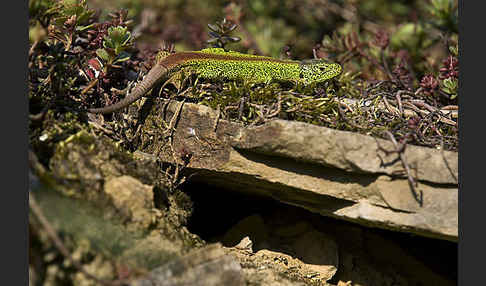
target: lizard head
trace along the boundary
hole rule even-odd
[[[300,78],[303,83],[308,84],[316,82],[316,83],[323,82],[337,76],[341,73],[342,69],[340,65],[335,63],[330,63],[320,59],[311,60],[303,61],[300,67]]]

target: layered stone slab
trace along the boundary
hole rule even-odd
[[[387,154],[379,149],[393,150],[393,144],[389,141],[350,132],[336,130],[304,123],[281,120],[272,120],[255,127],[246,127],[239,123],[218,119],[220,113],[205,106],[173,101],[160,101],[144,119],[145,123],[141,129],[141,151],[146,155],[156,156],[163,161],[183,163],[183,159],[190,159],[186,169],[191,172],[191,180],[212,184],[228,190],[268,196],[285,203],[301,207],[313,212],[365,225],[453,241],[458,240],[458,157],[456,152],[452,152],[410,145],[405,150],[404,155],[418,184],[415,191],[421,194],[421,200],[417,200],[416,195],[410,187],[406,177],[395,175],[404,169],[396,153]]]

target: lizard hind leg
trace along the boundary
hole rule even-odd
[[[170,51],[164,50],[159,50],[161,51],[157,52],[156,59],[156,63],[158,63],[162,61],[167,57],[172,54]]]
[[[170,76],[163,84],[161,88],[161,90],[168,84],[172,84],[177,90],[179,93],[184,84],[189,78],[191,74],[191,72],[189,68],[181,68],[181,69],[171,75]]]

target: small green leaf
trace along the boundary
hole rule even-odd
[[[76,29],[78,31],[82,31],[92,28],[94,25],[94,23],[86,26],[77,26]]]
[[[241,38],[239,37],[223,36],[221,39],[224,41],[233,42],[237,42],[241,40]]]
[[[208,35],[214,38],[218,38],[220,35],[221,34],[211,31],[207,33],[210,34]]]
[[[116,26],[118,27],[111,27],[108,29],[108,33],[104,38],[103,47],[113,49],[116,55],[117,55],[124,51],[130,39],[131,35],[131,34],[127,29],[126,27]]]
[[[457,79],[450,78],[448,78],[442,81],[443,87],[440,89],[444,92],[451,95],[451,99],[453,99],[458,96],[457,95],[458,81]]]
[[[235,24],[234,24],[228,28],[227,31],[230,32],[236,29],[237,25]]]
[[[126,61],[130,59],[130,54],[126,52],[121,52],[118,56],[114,62],[114,64],[119,63]]]
[[[215,32],[219,32],[219,30],[218,26],[212,24],[208,24],[208,28],[213,31]]]
[[[457,45],[455,46],[451,46],[449,47],[449,51],[455,56],[457,57],[458,55],[458,47]]]
[[[96,52],[97,56],[99,57],[106,62],[109,62],[110,57],[108,52],[104,49],[97,49]]]
[[[219,38],[211,38],[206,41],[208,43],[213,43],[219,40],[217,39]]]

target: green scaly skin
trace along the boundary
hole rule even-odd
[[[108,107],[88,109],[88,112],[106,114],[122,109],[140,98],[161,81],[184,69],[196,74],[201,78],[212,79],[245,80],[258,83],[267,83],[272,81],[289,82],[308,84],[323,82],[337,76],[341,73],[341,65],[334,63],[329,63],[321,59],[300,61],[273,59],[275,58],[244,54],[219,48],[209,48],[198,51],[169,54],[161,52],[157,55],[156,64],[130,94],[122,100]]]

